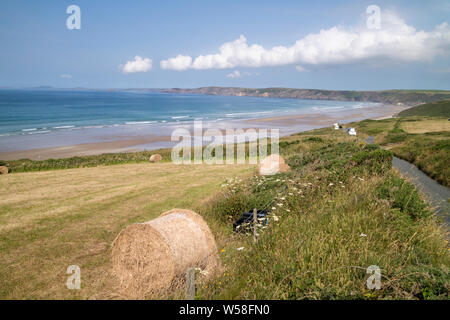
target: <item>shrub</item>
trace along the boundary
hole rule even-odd
[[[318,137],[307,137],[309,138],[305,138],[304,141],[317,142],[324,142],[324,140],[322,138]]]
[[[381,148],[376,144],[368,144],[364,146],[364,150],[369,151],[378,150]]]
[[[390,151],[379,149],[371,151],[364,150],[354,154],[352,158],[356,165],[363,167],[373,174],[376,173],[384,173],[392,168],[392,159],[393,155]]]
[[[282,148],[292,145],[297,144],[301,143],[300,142],[299,140],[294,140],[296,141],[280,141],[279,143],[279,147]]]
[[[403,213],[414,219],[427,217],[431,214],[427,206],[420,197],[417,191],[413,185],[405,180],[391,174],[381,185],[377,187],[376,192],[379,199],[385,199],[391,202],[391,207],[399,209]]]

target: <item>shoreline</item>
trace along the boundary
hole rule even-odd
[[[77,156],[97,155],[107,153],[114,153],[148,151],[171,147],[178,142],[171,142],[171,137],[168,130],[162,135],[152,133],[144,135],[138,135],[125,137],[118,135],[113,135],[102,138],[106,141],[64,145],[60,146],[7,151],[0,151],[0,160],[6,161],[24,159],[39,160],[65,158]],[[349,112],[338,112],[302,114],[274,117],[247,119],[233,122],[223,123],[217,123],[217,128],[222,131],[227,128],[240,129],[274,129],[279,128],[281,137],[318,128],[330,126],[335,122],[344,124],[349,122],[360,121],[366,119],[381,119],[393,117],[401,111],[410,107],[409,106],[387,105],[383,105],[353,110]],[[207,123],[206,129],[213,123]],[[188,124],[182,124],[183,128]],[[192,132],[191,127],[188,131]]]

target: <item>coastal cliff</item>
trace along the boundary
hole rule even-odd
[[[450,91],[424,90],[395,90],[373,91],[344,91],[328,90],[306,89],[280,88],[262,88],[258,89],[250,88],[224,87],[200,87],[202,88],[184,89],[179,88],[167,89],[161,89],[160,92],[165,92],[191,94],[222,95],[227,96],[250,96],[261,97],[284,98],[322,100],[351,101],[372,102],[376,102],[388,104],[394,104],[417,105],[423,103],[444,100],[450,100]]]

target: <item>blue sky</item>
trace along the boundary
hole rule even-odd
[[[391,89],[450,89],[450,27],[441,23],[450,22],[450,1],[314,1],[230,1],[133,1],[41,0],[37,1],[1,0],[0,5],[0,85],[17,87],[47,85],[58,87],[124,88],[135,87],[153,88],[215,86],[272,87],[368,90]],[[381,28],[375,41],[365,29],[367,17],[366,8],[374,4],[381,8]],[[81,8],[81,30],[69,30],[66,26],[66,8],[73,3]],[[219,48],[226,43],[230,50],[221,52]],[[136,64],[135,56],[141,57],[142,61]],[[171,60],[179,55],[181,59]]]

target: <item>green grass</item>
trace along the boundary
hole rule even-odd
[[[291,172],[268,177],[248,176],[253,170],[247,166],[240,168],[233,166],[176,166],[171,163],[110,165],[131,162],[148,162],[149,152],[81,157],[53,162],[32,162],[27,166],[16,162],[13,172],[61,169],[68,167],[100,166],[83,170],[70,170],[11,174],[0,179],[3,188],[9,191],[0,206],[0,249],[2,256],[0,267],[0,298],[63,298],[67,299],[116,298],[109,257],[109,246],[120,230],[130,223],[146,221],[173,207],[193,208],[204,216],[216,238],[224,271],[209,281],[198,281],[197,299],[448,299],[450,288],[448,234],[412,185],[392,171],[392,154],[401,151],[380,149],[377,145],[367,145],[356,138],[328,127],[281,138],[280,151],[292,168]],[[405,123],[423,123],[424,119],[408,119],[359,122],[361,132],[370,132],[381,129],[379,139],[386,139],[385,144],[404,147],[406,142],[424,143],[418,150],[432,145],[441,158],[449,157],[448,135],[441,132],[412,134],[405,131]],[[250,235],[233,235],[232,223],[244,212],[254,208],[267,209],[271,218],[268,228],[259,229],[260,237],[255,245]],[[80,264],[84,271],[82,291],[73,294],[64,287],[66,265]],[[368,290],[366,268],[374,264],[381,268],[381,290]],[[394,144],[395,136],[406,137],[401,143]],[[159,150],[168,161],[170,151]],[[221,181],[237,174],[239,178],[227,179],[220,190]],[[433,159],[434,163],[444,163],[442,159]],[[441,173],[446,168],[435,168]]]
[[[117,234],[124,228],[132,223],[143,222],[156,218],[163,212],[175,208],[190,208],[194,210],[215,194],[224,180],[236,176],[241,177],[253,173],[254,167],[247,165],[226,166],[202,165],[183,166],[170,163],[143,163],[106,166],[100,166],[93,168],[71,169],[21,173],[0,176],[0,190],[7,190],[0,200],[0,299],[111,299],[121,297],[116,294],[114,276],[111,272],[110,247]],[[79,265],[82,271],[82,290],[68,290],[65,285],[67,267],[74,264]]]
[[[260,238],[255,245],[249,235],[242,235],[230,243],[225,243],[221,255],[225,270],[220,276],[201,285],[198,289],[198,299],[448,299],[450,279],[449,271],[450,261],[445,232],[436,222],[427,206],[412,185],[394,174],[391,168],[392,153],[342,137],[337,140],[328,136],[325,142],[310,142],[312,149],[299,155],[296,150],[285,154],[293,171],[271,177],[254,177],[244,181],[232,182],[205,208],[203,214],[210,220],[219,220],[223,225],[223,233],[231,234],[231,225],[241,212],[255,208],[267,208],[270,212],[271,220],[268,228],[259,230]],[[381,267],[382,285],[381,290],[369,290],[366,285],[367,276],[366,269],[370,264]],[[237,247],[245,247],[239,252]],[[298,140],[300,135],[291,138]],[[319,129],[322,134],[327,130]]]
[[[163,157],[163,161],[169,161],[170,157],[170,149],[162,149],[164,150],[147,151],[128,153],[114,153],[86,156],[78,156],[74,157],[57,159],[35,160],[26,159],[14,160],[0,160],[0,165],[4,165],[8,167],[10,173],[24,172],[41,171],[62,169],[66,169],[86,167],[94,167],[99,166],[120,164],[148,162],[151,155],[155,153],[160,153]]]
[[[442,101],[434,102],[422,104],[412,108],[402,111],[397,115],[401,117],[416,116],[420,116],[441,117],[450,117],[450,100],[446,100]]]
[[[414,116],[380,120],[366,120],[350,125],[355,127],[357,131],[365,135],[375,136],[375,142],[392,151],[396,156],[414,164],[421,170],[429,176],[441,184],[446,186],[450,186],[450,144],[450,131],[446,130],[449,126],[447,119],[438,117],[420,117]]]
[[[171,149],[160,149],[158,150],[122,153],[110,153],[86,156],[77,156],[68,158],[37,160],[24,159],[14,160],[0,160],[0,166],[7,166],[10,173],[41,171],[67,169],[89,167],[105,166],[123,164],[139,163],[148,162],[151,155],[157,153],[161,154],[163,158],[162,162],[171,162]],[[248,160],[249,152],[249,143],[247,142],[244,147],[245,149],[245,156]],[[237,152],[238,145],[234,144],[234,156],[236,160],[238,150]],[[225,161],[227,146],[224,146],[223,153],[223,158]],[[267,152],[271,151],[270,138],[268,141]],[[194,148],[191,148],[191,160],[194,160]],[[202,147],[202,152],[204,151],[205,147]],[[214,150],[211,155],[214,156]]]

